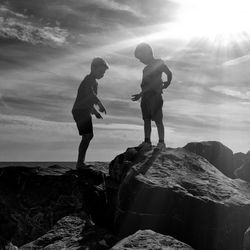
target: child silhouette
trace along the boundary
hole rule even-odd
[[[145,137],[144,141],[138,146],[143,150],[149,150],[152,148],[151,139],[151,121],[154,121],[156,125],[158,133],[159,141],[156,148],[160,150],[165,149],[164,134],[163,116],[162,109],[163,105],[162,90],[166,88],[170,85],[172,78],[172,73],[164,62],[163,60],[154,58],[152,47],[146,43],[141,43],[136,47],[135,52],[135,57],[147,66],[143,70],[143,76],[141,86],[141,91],[139,94],[135,94],[131,96],[132,101],[138,101],[141,97],[141,109],[142,115],[144,122],[144,133]],[[165,82],[162,81],[162,73],[165,73],[167,76],[167,81]]]
[[[73,117],[76,123],[79,133],[82,137],[79,147],[78,152],[78,157],[76,167],[78,169],[86,166],[85,161],[86,152],[88,148],[89,144],[93,137],[93,127],[91,114],[95,115],[97,119],[102,119],[101,114],[95,109],[94,105],[97,105],[99,107],[99,111],[106,114],[106,111],[103,105],[97,96],[97,92],[98,84],[96,79],[101,79],[104,75],[107,69],[109,68],[106,62],[101,58],[97,57],[92,60],[91,67],[91,72],[84,78],[79,87],[72,111]]]

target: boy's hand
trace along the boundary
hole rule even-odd
[[[102,103],[101,102],[97,102],[99,103],[97,104],[99,108],[99,110],[101,113],[105,113],[106,115],[106,110]]]
[[[167,81],[163,83],[163,89],[165,89],[171,84],[169,83],[171,82]]]
[[[141,92],[140,94],[136,94],[132,95],[131,99],[132,101],[136,101],[140,99],[141,97]]]
[[[97,119],[103,119],[103,118],[100,113],[96,112],[95,115]]]
[[[107,113],[105,108],[102,104],[100,105],[99,106],[99,110],[101,113],[105,113],[106,114]]]

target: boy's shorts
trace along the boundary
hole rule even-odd
[[[79,133],[79,135],[89,134],[93,134],[93,129],[92,118],[90,112],[87,110],[73,110],[72,112],[74,120],[75,120]]]
[[[159,93],[155,93],[149,94],[147,92],[145,96],[145,93],[142,97],[141,102],[141,107],[143,120],[147,120],[147,119],[155,121],[162,121],[163,117],[162,106],[163,108],[163,102],[162,95]]]

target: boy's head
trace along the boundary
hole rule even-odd
[[[104,75],[107,69],[109,68],[107,62],[106,64],[105,60],[99,57],[97,57],[93,59],[91,63],[91,72],[94,76],[97,79],[101,79]]]
[[[150,45],[146,43],[139,43],[141,44],[137,45],[134,53],[135,57],[141,61],[141,62],[145,64],[149,64],[152,61],[153,57],[153,51]]]

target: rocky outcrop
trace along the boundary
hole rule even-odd
[[[19,246],[38,238],[52,228],[55,223],[64,216],[72,215],[76,215],[81,218],[87,214],[96,222],[103,224],[109,219],[106,214],[107,210],[107,199],[104,184],[108,169],[107,164],[96,164],[95,166],[84,170],[73,170],[55,165],[46,168],[35,167],[31,168],[21,166],[0,168],[0,219],[2,216],[5,220],[0,222],[0,234],[3,238],[0,242],[7,242],[11,240],[14,244]]]
[[[69,250],[86,249],[95,249],[104,250],[109,249],[114,243],[115,238],[106,230],[100,228],[92,223],[87,216],[83,218],[72,216],[66,216],[59,220],[53,228],[48,232],[34,241],[19,248],[19,250],[33,250],[46,249],[57,250],[65,249]]]
[[[232,150],[227,147],[221,143],[217,141],[204,141],[202,142],[196,142],[188,143],[184,148],[205,158],[213,165],[222,172],[222,173],[231,178],[235,178],[234,174],[233,174],[235,169],[234,162],[234,158]]]
[[[111,250],[143,250],[165,249],[172,250],[191,250],[194,248],[192,248],[186,244],[181,242],[177,240],[172,237],[163,235],[152,231],[153,230],[139,230],[134,234],[124,239],[115,245]]]
[[[234,250],[242,248],[242,243],[243,235],[246,229],[250,224],[250,186],[247,182],[237,179],[234,180],[227,177],[205,159],[182,148],[176,149],[168,149],[164,152],[159,152],[154,150],[145,153],[141,152],[134,148],[133,151],[129,150],[129,156],[126,151],[124,155],[120,155],[112,162],[112,173],[124,173],[113,176],[118,180],[119,178],[121,182],[118,195],[118,201],[115,221],[116,227],[120,234],[124,236],[135,232],[139,229],[151,229],[166,235],[170,235],[190,245],[196,249],[209,250]],[[124,169],[130,168],[126,175],[123,171],[115,170],[115,167]],[[123,165],[122,159],[126,159]]]
[[[214,161],[213,165],[204,157],[183,148],[173,149],[169,148],[163,152],[155,149],[145,152],[141,151],[137,148],[130,148],[115,158],[109,165],[102,163],[96,163],[88,168],[80,170],[72,170],[68,168],[55,165],[47,168],[33,167],[8,167],[0,169],[0,248],[10,242],[25,249],[87,249],[92,250],[111,248],[117,239],[111,235],[110,231],[121,239],[137,232],[133,235],[117,244],[113,249],[139,249],[147,244],[148,249],[166,248],[171,249],[186,249],[209,250],[242,250],[244,233],[250,224],[250,183],[240,179],[232,179],[226,176],[220,171],[221,167],[219,163],[226,165],[227,154],[225,149],[218,158],[209,143],[206,156]],[[248,242],[248,234],[245,234],[245,242]],[[239,177],[243,178],[245,173],[239,173]],[[138,231],[148,229],[155,231]]]

